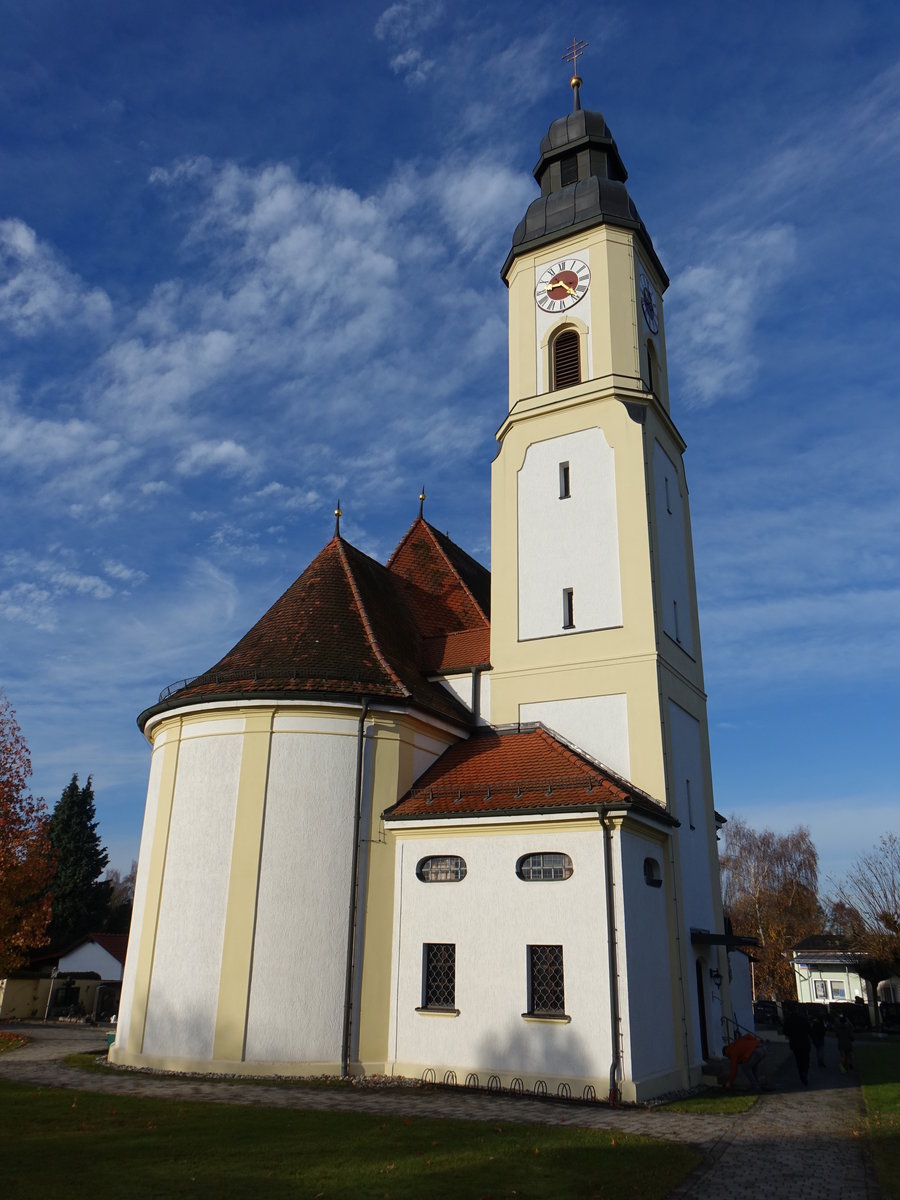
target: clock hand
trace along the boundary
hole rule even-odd
[[[560,287],[573,296],[576,294],[575,290],[561,279],[557,279],[550,284],[548,290],[551,288]]]

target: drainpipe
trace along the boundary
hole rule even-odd
[[[356,775],[354,802],[354,825],[348,924],[341,1061],[341,1078],[347,1078],[350,1049],[354,954],[357,926],[358,903],[357,903],[363,767],[365,724],[369,708],[369,699],[364,697],[358,725]]]
[[[610,1104],[617,1104],[620,1098],[617,1078],[620,1070],[619,1044],[620,1040],[617,947],[614,901],[614,888],[612,874],[612,824],[608,822],[608,818],[602,817],[601,822],[604,829],[604,845],[607,923],[609,962],[609,977],[612,1057],[609,1074],[609,1092],[608,1099]]]

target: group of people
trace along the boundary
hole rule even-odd
[[[811,1053],[815,1048],[818,1067],[825,1067],[825,1042],[826,1030],[824,1020],[817,1014],[810,1021],[799,1008],[791,1011],[784,1018],[784,1030],[803,1085],[808,1085]],[[767,1086],[760,1074],[766,1055],[766,1045],[753,1034],[748,1033],[723,1047],[723,1054],[731,1062],[730,1074],[724,1086],[730,1088],[737,1076],[739,1068],[743,1068],[753,1085],[759,1090],[767,1090]],[[853,1025],[844,1013],[838,1017],[835,1030],[839,1055],[839,1065],[842,1073],[853,1070],[852,1052],[854,1037]]]

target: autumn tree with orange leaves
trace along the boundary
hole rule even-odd
[[[48,940],[46,932],[51,913],[50,882],[53,876],[54,864],[48,829],[49,818],[43,799],[34,799],[26,789],[32,768],[28,749],[8,699],[0,694],[0,978],[27,961],[29,951],[46,944]]]
[[[799,827],[787,834],[778,834],[769,829],[755,831],[740,817],[731,817],[725,825],[720,860],[724,904],[736,934],[757,937],[759,944],[754,950],[756,993],[757,998],[797,999],[793,967],[786,955],[797,942],[823,930],[824,914],[818,900],[818,855],[807,828]]]

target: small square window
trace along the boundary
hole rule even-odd
[[[832,999],[837,1000],[846,1000],[847,996],[845,986],[843,982],[835,981],[831,981],[830,986]]]
[[[455,944],[424,944],[423,949],[423,970],[422,1009],[452,1011],[455,1007]]]
[[[564,974],[563,967],[563,947],[559,945],[529,945],[528,950],[528,1015],[555,1017],[565,1016]]]
[[[563,589],[563,628],[568,629],[574,628],[574,594],[572,588]]]

